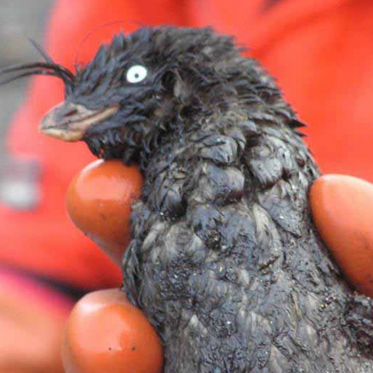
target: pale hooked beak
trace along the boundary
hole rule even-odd
[[[75,142],[83,139],[88,129],[92,126],[106,119],[116,113],[119,107],[115,106],[96,110],[91,110],[81,105],[63,102],[50,110],[43,118],[39,127],[40,132],[48,136],[58,139],[70,142]]]

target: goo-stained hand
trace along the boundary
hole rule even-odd
[[[62,351],[64,366],[67,373],[100,373],[106,371],[117,373],[135,372],[140,373],[161,373],[163,361],[162,347],[156,332],[143,313],[128,301],[124,293],[118,289],[108,289],[90,293],[81,299],[74,308],[66,326]],[[129,167],[118,161],[104,161],[99,160],[87,166],[72,180],[67,193],[67,210],[74,224],[96,243],[116,264],[120,265],[122,256],[130,240],[130,219],[131,205],[141,193],[142,177],[136,166]]]

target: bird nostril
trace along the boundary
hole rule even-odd
[[[63,115],[65,117],[69,117],[77,114],[78,112],[78,110],[76,109],[72,109],[70,110]]]

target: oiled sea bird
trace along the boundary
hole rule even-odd
[[[282,96],[273,79],[252,59],[243,56],[231,37],[217,35],[212,30],[165,27],[150,28],[144,27],[128,35],[118,34],[110,44],[101,47],[92,61],[74,74],[45,56],[46,61],[7,69],[2,72],[8,81],[24,75],[41,74],[56,75],[66,83],[65,101],[47,114],[40,127],[43,133],[67,141],[85,141],[96,156],[138,163],[145,180],[140,199],[134,204],[131,221],[132,241],[123,258],[124,290],[132,302],[143,310],[156,328],[163,341],[165,356],[164,373],[318,373],[373,372],[372,342],[373,335],[371,299],[354,294],[342,277],[319,238],[311,220],[306,192],[320,172],[303,141],[300,131],[302,124]]]

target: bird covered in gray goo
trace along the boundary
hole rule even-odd
[[[162,26],[141,28],[131,34],[115,36],[110,44],[102,46],[89,64],[78,67],[74,74],[43,53],[45,61],[8,68],[1,73],[9,81],[27,75],[40,74],[57,76],[65,82],[65,101],[47,114],[40,127],[43,133],[67,141],[85,141],[93,154],[104,159],[120,159],[126,164],[137,163],[144,177],[141,196],[133,206],[131,218],[132,240],[123,257],[124,293],[145,313],[160,335],[165,353],[164,373],[373,373],[373,302],[368,298],[353,292],[342,277],[319,238],[311,219],[307,195],[310,186],[320,173],[299,132],[302,124],[284,99],[274,81],[257,62],[244,56],[231,37],[218,35],[210,28],[197,29]]]

